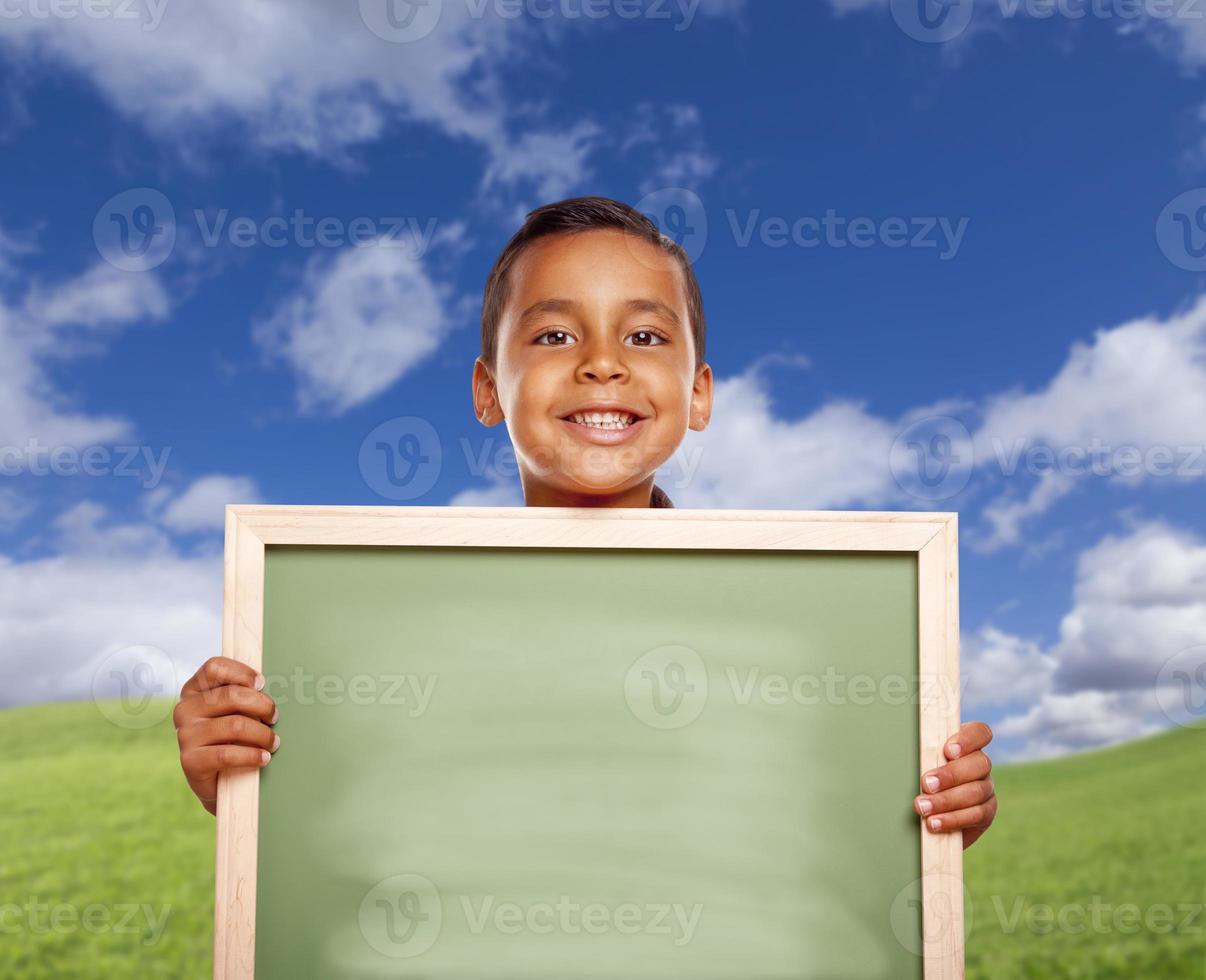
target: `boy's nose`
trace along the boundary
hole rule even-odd
[[[623,379],[629,374],[622,354],[606,344],[595,344],[586,350],[578,369],[579,379],[594,381]]]

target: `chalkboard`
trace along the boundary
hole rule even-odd
[[[262,670],[280,710],[281,748],[264,771],[232,774],[220,786],[215,974],[222,977],[659,978],[952,977],[962,975],[962,900],[957,835],[929,835],[911,808],[921,770],[939,763],[941,742],[958,724],[954,515],[537,509],[231,507],[227,525],[226,639],[233,654]]]

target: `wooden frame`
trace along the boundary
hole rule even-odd
[[[919,674],[937,680],[950,695],[919,706],[920,773],[944,763],[943,743],[959,726],[959,633],[956,514],[950,513],[538,508],[253,506],[226,507],[222,654],[261,669],[265,547],[272,545],[703,549],[913,552],[918,558]],[[258,769],[223,773],[218,783],[214,976],[226,980],[254,977],[259,786]],[[950,980],[963,977],[964,942],[961,834],[934,834],[920,827],[924,973],[926,980]]]

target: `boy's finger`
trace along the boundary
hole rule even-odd
[[[933,816],[925,818],[925,825],[931,832],[946,832],[961,829],[987,827],[994,819],[997,809],[997,800],[995,796],[985,803],[944,814],[940,816]]]
[[[946,757],[952,760],[961,756],[965,756],[988,745],[992,738],[992,732],[989,726],[981,721],[964,723],[958,732],[945,742],[944,749]]]
[[[235,744],[275,751],[279,746],[279,737],[269,726],[244,715],[228,715],[222,717],[200,721],[185,727],[178,732],[178,738],[182,748],[222,744]]]
[[[976,752],[924,773],[921,779],[921,788],[924,793],[931,794],[965,783],[986,778],[991,770],[991,761],[988,756],[981,752]]]
[[[181,697],[229,685],[240,685],[258,690],[263,688],[265,684],[264,677],[248,665],[230,658],[222,657],[212,657],[203,664],[181,689]]]
[[[915,798],[914,808],[919,815],[924,816],[949,812],[984,803],[994,796],[994,788],[991,778],[959,785],[949,790],[932,795],[923,795]]]
[[[203,746],[186,750],[181,755],[182,764],[186,772],[197,778],[227,770],[243,768],[260,769],[273,758],[267,750],[237,745],[223,744]]]
[[[234,714],[242,714],[256,718],[268,724],[274,723],[276,719],[276,705],[272,698],[262,692],[243,686],[229,685],[206,691],[188,701],[189,711],[195,718],[211,718]]]

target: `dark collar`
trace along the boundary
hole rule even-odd
[[[674,505],[664,491],[655,484],[652,489],[651,502],[650,506],[654,508],[674,508]]]

